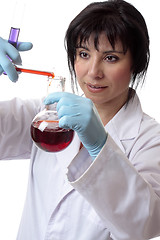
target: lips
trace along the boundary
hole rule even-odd
[[[97,89],[104,88],[106,87],[99,86],[89,85],[89,87]]]
[[[106,89],[108,87],[106,86],[94,85],[90,84],[86,84],[89,91],[92,92],[100,92]]]

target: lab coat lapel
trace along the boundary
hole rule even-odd
[[[136,93],[135,95],[129,102],[127,106],[126,105],[121,108],[120,110],[105,127],[105,128],[109,134],[110,134],[113,139],[121,149],[124,153],[125,151],[124,147],[122,143],[123,142],[132,140],[138,135],[143,114],[140,102]]]

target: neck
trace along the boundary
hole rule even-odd
[[[103,104],[95,104],[97,110],[99,114],[104,126],[113,118],[120,109],[124,106],[127,101],[128,97],[128,90],[125,95],[124,93],[121,97],[115,98],[115,99]]]

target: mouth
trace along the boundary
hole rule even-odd
[[[100,92],[107,88],[109,86],[102,86],[98,85],[86,84],[89,91],[92,92]]]
[[[98,89],[103,88],[107,88],[102,86],[89,85],[91,84],[87,85],[92,88]]]

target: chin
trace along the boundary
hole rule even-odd
[[[90,96],[84,95],[88,98],[96,105],[104,104],[106,101],[106,99],[104,102],[104,99],[101,99],[97,97],[93,96]]]

